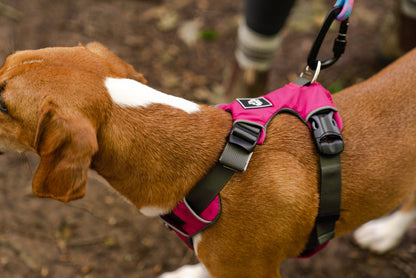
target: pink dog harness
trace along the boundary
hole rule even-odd
[[[242,172],[246,170],[256,144],[262,144],[266,139],[266,127],[274,116],[285,111],[298,116],[311,130],[320,159],[321,176],[320,181],[320,192],[321,196],[319,213],[308,244],[301,256],[309,256],[329,241],[334,235],[334,226],[339,217],[341,176],[340,171],[341,167],[339,155],[343,149],[343,141],[340,131],[343,125],[342,121],[333,103],[330,93],[319,84],[306,82],[304,78],[300,78],[293,83],[289,83],[284,87],[258,98],[243,98],[226,105],[218,105],[219,108],[232,113],[234,123],[225,148],[216,166],[191,191],[178,205],[174,211],[161,217],[164,222],[179,235],[192,250],[193,248],[192,237],[214,223],[220,215],[221,205],[219,193],[231,177],[234,172],[238,171]]]

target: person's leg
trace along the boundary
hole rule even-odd
[[[244,10],[245,18],[245,22],[250,29],[259,34],[266,36],[273,36],[277,34],[284,25],[287,18],[294,3],[294,0],[245,0],[245,6]]]
[[[279,33],[284,25],[286,20],[295,1],[296,0],[245,0],[244,19],[240,24],[238,32],[236,55],[236,64],[228,86],[226,89],[226,98],[231,99],[237,97],[253,97],[263,93],[266,85],[268,72],[271,66],[276,49],[280,43],[280,38]]]

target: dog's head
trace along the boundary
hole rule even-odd
[[[33,193],[40,197],[49,197],[66,202],[83,197],[85,193],[85,185],[87,181],[87,172],[93,156],[98,151],[97,136],[97,131],[107,115],[111,102],[109,95],[105,92],[104,79],[108,77],[131,78],[146,84],[144,77],[99,43],[92,43],[85,46],[80,46],[68,48],[47,48],[38,50],[20,51],[9,56],[0,71],[0,151],[33,151],[40,155],[41,161],[33,179]]]

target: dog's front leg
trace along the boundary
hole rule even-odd
[[[186,265],[181,267],[175,271],[167,273],[162,274],[159,278],[211,278],[211,277],[205,267],[202,263],[198,263],[200,264],[190,265]],[[193,239],[193,244],[196,251],[201,238],[201,234],[197,234]]]
[[[160,278],[210,278],[209,274],[205,268],[200,262],[199,264],[191,265],[186,265],[180,268],[173,272],[165,273],[160,276]]]

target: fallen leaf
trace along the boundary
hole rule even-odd
[[[189,47],[195,44],[200,37],[200,30],[203,24],[201,19],[199,18],[195,18],[195,19],[187,21],[184,22],[180,27],[178,31],[178,35],[181,40]]]

